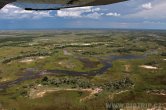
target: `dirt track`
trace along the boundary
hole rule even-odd
[[[94,95],[99,93],[103,90],[99,88],[92,89],[92,88],[85,89],[77,88],[79,89],[75,88],[77,89],[65,88],[60,88],[46,87],[38,87],[36,88],[34,90],[34,88],[30,90],[29,95],[29,97],[33,99],[38,98],[44,97],[47,93],[50,93],[60,91],[76,91],[89,92],[89,95],[79,100],[82,101],[83,101],[93,98]]]

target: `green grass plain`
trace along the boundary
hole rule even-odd
[[[42,77],[24,81],[0,91],[0,109],[15,110],[88,110],[105,110],[105,104],[110,101],[114,102],[131,103],[135,102],[158,103],[166,103],[166,31],[153,31],[107,30],[96,30],[87,31],[83,30],[71,31],[64,31],[11,31],[7,31],[1,32],[0,43],[0,85],[19,78],[29,69],[34,69],[33,74],[37,74],[42,71],[51,70],[61,70],[83,72],[88,72],[97,70],[105,66],[100,62],[108,57],[115,56],[128,56],[126,55],[145,56],[141,59],[119,59],[111,62],[112,66],[104,74],[93,76],[71,76],[66,74],[60,75],[43,75]],[[32,99],[29,95],[31,89],[37,89],[38,85],[42,85],[42,87],[63,88],[71,88],[82,89],[83,87],[88,88],[93,88],[100,87],[103,89],[102,92],[96,94],[91,98],[80,103],[80,99],[89,95],[90,93],[83,91],[60,91],[47,93],[42,97]],[[132,87],[121,88],[121,84],[117,85],[118,82],[127,77],[133,82]],[[66,78],[68,82],[61,81],[59,85],[54,83],[64,78]],[[143,65],[152,67],[152,69],[140,67]],[[75,84],[71,84],[74,78],[78,79]],[[114,86],[106,86],[110,84],[116,85]],[[81,84],[77,84],[80,80]],[[104,89],[106,87],[109,89]],[[114,89],[110,88],[114,87]]]

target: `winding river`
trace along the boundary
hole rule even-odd
[[[45,75],[60,75],[58,74],[66,75],[83,76],[94,76],[102,74],[106,72],[112,67],[112,63],[110,63],[116,60],[120,60],[120,59],[124,60],[137,59],[142,59],[146,57],[144,56],[140,56],[129,55],[125,56],[109,56],[105,58],[103,59],[105,60],[101,60],[101,61],[104,66],[101,68],[100,69],[86,72],[71,71],[67,70],[48,70],[37,72],[35,75],[34,72],[35,69],[31,68],[27,69],[25,73],[17,79],[15,80],[3,83],[0,84],[0,90],[2,90],[12,86],[20,83],[24,81],[34,79],[39,78]]]

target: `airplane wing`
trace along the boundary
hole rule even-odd
[[[17,6],[25,9],[26,10],[37,10],[35,11],[42,10],[59,10],[65,8],[81,7],[86,6],[91,6],[104,5],[116,3],[126,1],[128,0],[1,0],[0,3],[0,9],[4,6],[9,3],[11,3]]]
[[[5,5],[5,4],[0,2],[0,9],[4,7]]]
[[[15,0],[0,0],[0,9],[4,7],[6,4],[11,3],[17,1]]]

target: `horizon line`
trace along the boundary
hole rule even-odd
[[[148,28],[140,28],[142,29],[138,28],[29,28],[23,29],[17,28],[19,29],[0,29],[0,31],[32,31],[30,30],[34,31],[43,30],[49,30],[47,31],[52,30],[155,30],[166,31],[166,29],[158,29],[150,28],[152,29]]]

